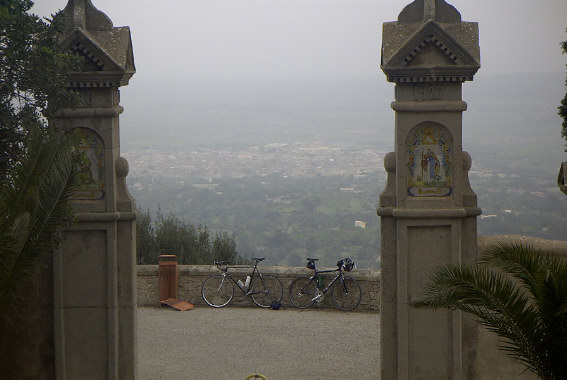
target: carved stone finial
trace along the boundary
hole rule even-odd
[[[99,10],[92,4],[91,0],[69,0],[64,10],[66,27],[67,33],[77,28],[94,31],[100,31],[111,30],[113,26],[111,19],[106,14]]]
[[[425,22],[423,21],[433,20],[444,23],[454,23],[461,22],[461,16],[457,9],[443,0],[415,0],[404,8],[398,17],[398,22],[406,24],[410,23]]]
[[[424,20],[435,19],[435,0],[425,0],[424,5]]]

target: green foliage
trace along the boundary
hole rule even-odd
[[[54,128],[48,127],[46,119],[60,107],[78,105],[78,97],[66,90],[67,77],[75,66],[75,58],[59,50],[58,42],[62,29],[62,19],[46,22],[28,12],[34,4],[28,0],[0,0],[0,174],[0,277],[0,305],[2,309],[15,305],[17,291],[34,273],[38,265],[62,243],[61,230],[72,223],[73,215],[69,201],[77,171],[77,156],[72,152],[70,143]]]
[[[36,267],[62,243],[61,230],[73,222],[73,213],[69,202],[77,172],[77,157],[72,152],[70,143],[56,132],[32,127],[24,141],[26,149],[21,151],[0,182],[0,264],[0,308],[14,304],[16,292],[19,286],[32,276]]]
[[[34,3],[28,0],[0,0],[0,169],[3,173],[12,163],[20,150],[24,149],[24,143],[31,128],[46,128],[45,117],[51,116],[59,107],[78,104],[78,96],[66,90],[67,77],[77,64],[75,57],[58,49],[58,43],[63,27],[63,19],[59,16],[48,22],[28,13]]]
[[[561,134],[564,139],[567,140],[567,93],[566,93],[564,98],[562,99],[558,108],[558,114],[563,120],[562,125],[562,129]],[[563,53],[567,53],[567,40],[560,43],[561,47]],[[567,76],[565,82],[566,90],[567,88]]]
[[[213,262],[226,260],[236,264],[243,263],[243,259],[238,252],[234,237],[226,232],[219,232],[211,236],[206,226],[195,226],[184,222],[173,214],[163,215],[158,208],[155,227],[152,223],[150,210],[138,211],[137,226],[137,264],[157,264],[159,254],[176,254],[180,264],[209,264]]]
[[[160,204],[163,210],[171,211],[184,221],[206,224],[211,230],[233,231],[239,250],[247,256],[264,255],[277,265],[304,265],[305,258],[311,255],[320,258],[321,265],[332,265],[338,258],[348,256],[356,261],[358,268],[379,268],[380,240],[380,219],[375,212],[380,192],[385,186],[385,173],[367,173],[366,178],[336,177],[285,177],[279,174],[238,178],[217,178],[214,190],[199,188],[193,184],[209,183],[207,179],[186,176],[181,178],[161,177],[149,162],[148,173],[132,171],[127,178],[132,195],[142,204]],[[557,144],[550,146],[543,142],[536,144],[525,142],[503,150],[501,146],[483,144],[470,147],[475,167],[470,176],[471,185],[478,197],[478,203],[483,211],[483,217],[478,218],[478,231],[481,236],[508,234],[535,236],[545,239],[560,240],[566,236],[567,217],[559,205],[565,198],[557,189],[556,180]],[[354,220],[366,221],[366,229],[355,228]],[[355,192],[340,192],[340,188],[355,186]]]
[[[136,232],[137,236],[136,240],[137,250],[137,264],[157,264],[158,248],[155,236],[155,230],[152,224],[151,214],[149,210],[137,210],[136,227]]]
[[[541,253],[529,246],[519,245],[501,245],[492,248],[479,262],[477,266],[461,266],[451,265],[436,271],[425,288],[425,297],[413,306],[431,308],[446,308],[467,312],[477,317],[480,323],[501,338],[501,349],[543,379],[564,379],[567,372],[567,297],[567,260]]]
[[[202,223],[216,231],[232,231],[240,252],[246,253],[246,259],[256,255],[267,257],[276,265],[304,266],[306,257],[319,257],[321,265],[333,266],[339,258],[347,256],[355,260],[359,268],[379,268],[379,220],[375,212],[379,191],[384,179],[377,174],[369,174],[367,178],[355,180],[356,192],[341,192],[340,188],[353,187],[353,179],[339,177],[285,178],[281,175],[241,178],[228,178],[218,179],[218,186],[211,190],[193,187],[196,178],[186,178],[181,185],[173,179],[140,177],[133,173],[129,183],[139,182],[142,187],[130,186],[133,196],[142,204],[160,204],[164,209],[171,210],[182,220]],[[367,229],[355,228],[354,220],[367,221]]]

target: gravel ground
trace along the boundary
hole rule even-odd
[[[219,309],[198,305],[184,313],[168,307],[138,307],[138,379],[145,380],[178,379],[210,379],[245,380],[248,375],[259,372],[269,380],[286,379],[379,379],[379,314],[375,312],[344,312],[332,310],[264,309],[253,307],[227,307]]]

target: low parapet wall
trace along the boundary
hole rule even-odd
[[[201,295],[201,286],[204,280],[211,275],[221,273],[218,269],[210,265],[178,265],[178,288],[179,294],[178,298],[199,305],[205,305]],[[379,311],[380,299],[380,272],[376,270],[361,270],[355,269],[347,275],[356,279],[362,287],[362,301],[356,311]],[[137,276],[138,306],[154,306],[159,305],[159,285],[158,280],[159,272],[158,265],[137,265]],[[275,276],[281,281],[284,291],[282,303],[284,307],[293,307],[289,301],[289,287],[292,281],[297,277],[310,275],[314,272],[306,268],[277,266],[261,266],[262,274]],[[254,305],[250,297],[243,297],[237,288],[234,299],[231,305],[238,306],[249,306]],[[312,307],[320,308],[335,308],[329,292],[323,302]],[[235,273],[234,278],[244,280],[251,270],[231,269],[231,273]],[[329,273],[325,278],[332,278]]]
[[[179,277],[179,298],[195,304],[204,304],[200,292],[203,281],[210,275],[220,273],[216,268],[209,265],[179,265],[178,269]],[[495,236],[480,237],[478,241],[479,251],[481,255],[489,246],[501,243],[514,243],[529,244],[540,250],[567,257],[567,241],[554,241],[531,237],[512,235],[500,235]],[[159,305],[158,265],[137,265],[137,276],[138,306],[154,306]],[[380,311],[380,270],[361,270],[357,269],[347,274],[359,280],[363,290],[363,295],[361,304],[357,310]],[[311,270],[301,267],[267,266],[261,266],[262,273],[274,275],[281,281],[284,288],[283,306],[292,307],[289,301],[289,285],[296,277],[313,274]],[[238,290],[232,304],[236,306],[252,306],[252,302],[248,297],[242,298]],[[320,308],[335,308],[328,294],[323,302],[313,306]],[[243,280],[248,273],[241,270],[234,270],[234,273],[240,273],[234,278]]]
[[[478,250],[480,255],[486,252],[490,247],[499,245],[500,244],[511,244],[528,245],[542,252],[549,253],[556,256],[567,257],[567,241],[551,240],[534,237],[518,235],[494,235],[490,236],[478,237]]]

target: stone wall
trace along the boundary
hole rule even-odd
[[[205,305],[200,292],[203,281],[210,275],[221,273],[218,269],[210,265],[178,265],[178,279],[179,299],[187,301],[197,305]],[[360,270],[356,269],[346,275],[354,278],[360,283],[363,292],[362,300],[356,311],[379,311],[380,272],[376,270]],[[137,265],[137,278],[138,306],[154,306],[159,304],[158,265]],[[313,272],[307,268],[297,267],[269,266],[260,266],[261,274],[276,276],[281,281],[284,288],[284,293],[282,303],[284,307],[293,307],[289,300],[289,286],[294,279],[300,276],[310,276]],[[242,297],[241,292],[235,288],[235,297],[230,305],[237,306],[254,306],[253,301],[248,297]],[[313,308],[335,308],[329,291],[322,303],[313,305]],[[244,280],[251,270],[231,269],[234,278]],[[323,276],[330,281],[332,273]]]

